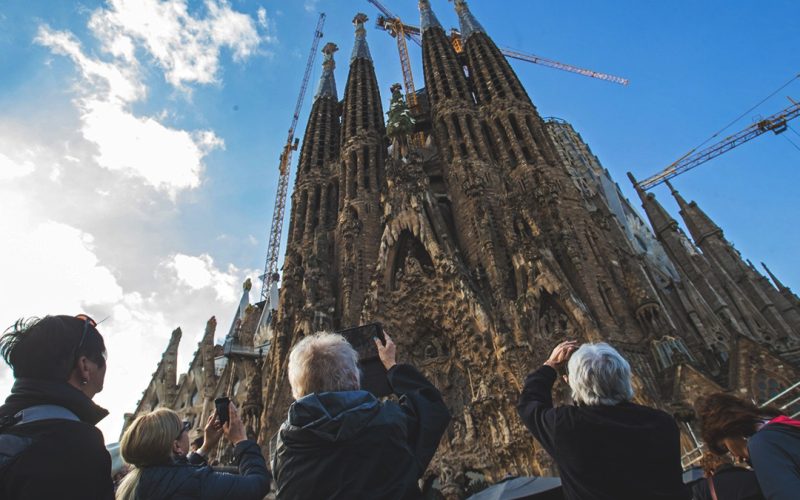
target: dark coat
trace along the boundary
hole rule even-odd
[[[278,499],[404,499],[421,497],[417,483],[433,456],[451,417],[438,390],[410,365],[397,365],[388,371],[388,379],[394,393],[400,397],[399,405],[389,401],[382,403],[367,391],[347,391],[310,394],[294,402],[289,409],[288,419],[281,427],[272,444],[271,454]]]
[[[554,459],[559,469],[565,498],[576,500],[686,500],[692,497],[689,489],[683,484],[680,457],[679,431],[672,417],[661,411],[631,403],[621,403],[614,406],[565,406],[554,408],[551,393],[557,374],[553,368],[545,365],[527,376],[518,404],[518,411],[525,425]]]
[[[795,500],[800,498],[800,428],[777,423],[772,423],[763,427],[748,440],[748,448],[751,462],[764,495],[769,500]]]
[[[714,485],[718,500],[764,500],[764,497],[760,489],[754,472],[745,468],[732,465],[724,465],[715,472],[713,478]],[[702,478],[692,484],[693,500],[712,500],[710,489],[706,478]]]
[[[46,404],[62,406],[76,415],[81,421],[55,420],[42,420],[13,426],[6,429],[6,433],[30,439],[30,445],[15,458],[0,474],[0,498],[5,500],[51,498],[68,499],[114,499],[111,475],[111,458],[105,447],[102,433],[94,426],[109,413],[95,404],[79,390],[64,382],[24,379],[17,379],[5,404],[0,409],[0,417],[11,416],[29,407]]]
[[[269,491],[270,479],[265,460],[258,445],[254,441],[245,440],[234,446],[234,457],[239,469],[239,475],[215,472],[208,466],[195,466],[183,460],[167,465],[142,468],[135,497],[139,500],[190,500],[194,499],[213,500],[235,499],[240,500],[261,500]]]

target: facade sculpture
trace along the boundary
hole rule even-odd
[[[261,355],[228,363],[240,377],[247,382],[235,395],[250,400],[251,426],[266,451],[291,402],[286,370],[290,347],[307,334],[380,320],[396,341],[401,357],[419,367],[443,393],[454,419],[426,476],[428,485],[455,499],[505,475],[554,475],[552,462],[525,431],[513,407],[526,372],[542,362],[554,344],[565,338],[612,343],[633,365],[638,401],[670,411],[682,423],[685,450],[695,447],[691,406],[700,394],[726,390],[762,401],[798,380],[800,362],[800,299],[770,274],[775,286],[742,258],[707,214],[673,190],[692,239],[650,193],[638,192],[652,232],[569,123],[542,118],[512,68],[463,0],[455,0],[463,40],[458,53],[426,0],[420,0],[424,88],[400,129],[387,132],[379,87],[366,38],[366,15],[356,15],[354,43],[342,102],[334,78],[334,44],[325,45],[323,70],[304,136],[293,194],[290,225],[280,296]],[[157,393],[157,402],[179,408],[190,384],[200,389],[209,380],[208,361],[198,354],[188,375],[177,383],[170,364],[173,341],[139,409],[147,409]],[[252,350],[260,305],[244,307],[236,335]],[[404,113],[402,96],[393,88],[392,109]],[[158,386],[163,382],[178,386],[174,401]],[[560,400],[569,401],[568,388],[560,387]]]

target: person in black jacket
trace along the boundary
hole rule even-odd
[[[258,445],[253,441],[246,439],[245,428],[232,402],[229,407],[229,419],[223,426],[218,419],[211,420],[206,428],[206,443],[214,443],[219,437],[211,438],[209,430],[213,425],[217,433],[221,430],[234,447],[234,457],[239,469],[239,475],[216,472],[206,465],[201,466],[195,465],[191,455],[186,459],[185,454],[189,449],[188,427],[173,410],[162,408],[138,417],[125,432],[120,443],[121,455],[126,462],[134,466],[117,489],[116,500],[189,500],[193,499],[214,500],[236,499],[241,500],[261,500],[269,491],[270,479],[265,460]]]
[[[705,452],[700,464],[704,471],[705,477],[688,484],[692,487],[693,500],[765,500],[753,471],[733,464],[731,457],[727,455],[719,456],[710,452]]]
[[[390,401],[382,402],[369,392],[359,390],[360,385],[356,351],[340,334],[318,333],[305,338],[295,345],[289,357],[289,380],[295,400],[289,410],[288,418],[274,438],[271,447],[271,461],[279,499],[407,499],[421,497],[418,482],[433,457],[451,417],[438,390],[412,366],[396,364],[396,346],[387,334],[385,345],[375,339],[380,358],[387,370],[389,383],[394,393],[400,397],[399,404]]]
[[[82,315],[76,316],[49,316],[39,319],[20,320],[0,337],[0,353],[13,370],[15,380],[10,394],[0,409],[0,497],[6,500],[50,498],[68,499],[112,499],[114,494],[111,473],[111,458],[104,445],[103,434],[94,426],[109,413],[91,401],[94,395],[102,390],[106,371],[106,352],[103,339],[91,317]]]
[[[719,454],[729,453],[735,457],[748,462],[752,465],[764,496],[769,500],[794,500],[800,497],[800,421],[787,417],[774,407],[758,407],[752,403],[728,394],[718,393],[700,399],[695,405],[701,421],[701,433],[706,444],[712,452]]]
[[[689,489],[683,484],[680,457],[679,431],[673,418],[664,412],[632,403],[634,394],[629,363],[614,349],[605,343],[579,345],[573,341],[566,341],[557,346],[542,367],[527,376],[518,404],[518,411],[525,425],[554,459],[559,469],[565,498],[569,500],[687,500],[692,497]],[[575,405],[554,407],[551,393],[559,369],[568,362],[568,382]]]

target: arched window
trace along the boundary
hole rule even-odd
[[[191,406],[195,406],[199,404],[199,392],[197,388],[195,387],[191,395],[190,400]]]

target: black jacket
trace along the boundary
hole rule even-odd
[[[273,440],[271,452],[272,467],[277,487],[277,497],[283,499],[398,499],[417,498],[421,495],[417,483],[427,467],[450,420],[450,415],[438,390],[410,365],[397,365],[388,371],[389,382],[395,394],[401,396],[398,404],[389,401],[382,403],[367,391],[347,391],[310,394],[294,402],[290,407],[288,418]]]
[[[751,462],[764,495],[769,500],[795,500],[800,498],[800,428],[777,423],[772,423],[763,427],[748,440],[748,449]]]
[[[240,500],[261,500],[269,491],[270,477],[265,460],[258,445],[254,441],[246,440],[234,446],[234,456],[239,468],[239,475],[215,472],[209,466],[193,466],[184,459],[168,465],[146,467],[142,469],[136,492],[136,499],[141,500],[190,500],[194,499],[215,500],[235,499]]]
[[[52,420],[36,421],[7,428],[4,432],[30,439],[31,444],[0,472],[0,498],[5,500],[50,498],[69,499],[114,499],[111,475],[111,459],[105,447],[103,434],[94,426],[109,413],[95,404],[79,390],[64,382],[24,379],[17,379],[5,404],[0,409],[0,417],[12,416],[20,411],[33,406],[48,404],[61,406],[73,412],[82,421]]]
[[[691,498],[690,490],[683,484],[680,457],[679,431],[672,417],[661,411],[631,403],[623,403],[613,406],[565,406],[554,408],[551,392],[558,373],[550,367],[544,366],[528,375],[518,403],[518,411],[527,428],[555,460],[560,472],[565,498],[576,500],[685,500]]]
[[[764,500],[764,497],[760,489],[754,472],[745,468],[732,465],[723,465],[714,473],[713,478],[714,486],[718,500]],[[711,494],[707,478],[703,478],[692,483],[693,500],[712,500]]]

